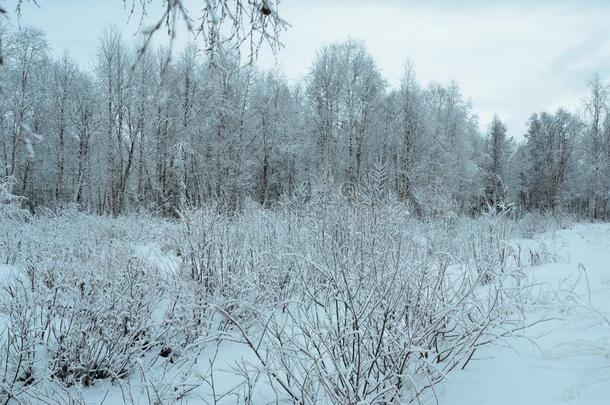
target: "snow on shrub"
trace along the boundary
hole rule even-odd
[[[404,211],[385,207],[372,210],[338,204],[319,211],[317,206],[297,218],[301,226],[294,226],[292,216],[276,215],[267,222],[261,218],[272,214],[262,213],[250,224],[237,221],[232,231],[209,223],[200,225],[207,233],[206,238],[195,237],[191,230],[190,238],[205,240],[213,247],[220,240],[226,240],[224,267],[229,268],[249,267],[241,254],[228,254],[242,251],[246,245],[246,257],[266,259],[253,261],[251,273],[256,274],[256,290],[251,299],[240,302],[241,312],[220,305],[218,309],[232,325],[237,336],[253,351],[260,362],[258,373],[264,373],[280,395],[301,403],[331,402],[336,403],[392,403],[424,396],[453,369],[464,367],[478,346],[497,339],[494,330],[503,324],[513,302],[515,280],[503,275],[502,269],[489,269],[499,275],[493,284],[478,269],[467,264],[456,267],[452,254],[430,251],[428,246],[422,246],[408,232],[412,225]],[[284,270],[286,283],[278,283],[271,274]],[[252,223],[260,231],[257,238],[248,237]],[[243,316],[247,305],[253,309],[250,316]],[[501,261],[493,261],[490,265],[506,265]],[[205,251],[195,257],[210,257]],[[504,241],[506,233],[494,237]],[[267,310],[259,304],[267,301]],[[219,270],[218,264],[207,268]],[[294,258],[284,262],[279,258]]]
[[[4,326],[0,359],[4,374],[0,395],[4,399],[29,397],[52,398],[60,391],[74,401],[69,387],[89,386],[107,378],[131,394],[169,403],[194,393],[220,398],[242,388],[249,399],[263,380],[276,397],[300,402],[385,403],[427,398],[450,371],[463,368],[477,349],[518,327],[511,319],[512,307],[519,294],[518,267],[507,242],[511,234],[508,219],[500,216],[473,220],[458,219],[419,223],[409,215],[406,207],[377,191],[373,201],[361,190],[351,203],[344,197],[310,200],[297,208],[285,203],[273,211],[249,204],[238,214],[226,214],[212,208],[183,212],[178,221],[161,220],[144,214],[120,218],[91,216],[69,209],[19,221],[22,244],[14,259],[15,274],[5,282],[0,299],[0,318]],[[209,347],[218,349],[223,341],[243,343],[254,361],[235,365],[235,386],[224,392],[214,385],[214,362],[203,355]],[[169,258],[146,256],[151,250]]]

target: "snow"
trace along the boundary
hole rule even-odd
[[[164,251],[158,243],[149,243],[147,244],[137,244],[133,246],[136,254],[145,259],[166,273],[174,272],[179,267],[180,261],[178,257],[174,255]]]
[[[10,274],[13,270],[14,272],[14,267],[10,265],[2,263],[0,263],[0,280],[4,280],[6,276]]]
[[[524,314],[526,323],[542,319],[550,319],[520,332],[521,336],[511,336],[480,348],[464,370],[455,370],[447,376],[447,380],[434,389],[440,405],[493,404],[607,404],[610,391],[610,273],[610,224],[577,224],[570,229],[548,232],[533,239],[513,239],[511,244],[521,259],[529,263],[531,252],[539,252],[545,264],[526,267],[528,282],[532,287],[531,299],[524,299],[516,312]],[[145,404],[149,402],[147,390],[159,391],[161,397],[171,402],[176,390],[191,384],[199,385],[182,398],[182,403],[214,403],[210,370],[213,369],[214,388],[217,395],[234,390],[217,403],[241,403],[246,396],[246,388],[241,370],[245,367],[251,371],[261,366],[258,359],[237,334],[226,333],[225,340],[216,340],[216,333],[201,337],[208,343],[181,357],[195,364],[194,369],[178,366],[152,352],[138,360],[139,366],[128,379],[115,381],[108,379],[97,380],[90,386],[75,385],[69,388],[71,398],[79,398],[86,404],[131,402]],[[165,276],[172,278],[181,264],[181,258],[159,240],[126,241],[137,255],[148,261]],[[262,375],[252,391],[253,404],[275,402],[276,394],[269,380]],[[19,266],[0,264],[0,280],[9,279]],[[430,393],[422,402],[436,404],[435,395]],[[4,329],[0,319],[0,331]]]
[[[539,324],[525,331],[521,337],[511,337],[498,344],[482,348],[464,371],[452,374],[443,388],[439,400],[441,404],[496,404],[608,404],[610,392],[610,325],[607,321],[610,317],[610,224],[580,224],[571,229],[559,231],[541,236],[549,250],[559,258],[559,262],[529,268],[531,279],[542,284],[545,292],[567,293],[568,288],[579,280],[574,290],[578,299],[569,305],[539,306],[530,308],[529,318],[542,315],[561,318]],[[536,241],[518,241],[519,244],[540,243],[540,239]]]

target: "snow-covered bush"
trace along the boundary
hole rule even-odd
[[[36,328],[37,316],[33,303],[29,299],[29,287],[20,280],[4,286],[1,292],[0,307],[0,314],[5,327],[2,337],[2,345],[3,349],[0,353],[0,363],[2,367],[2,377],[0,385],[0,399],[7,403],[12,399],[17,398],[30,390],[32,385],[37,382],[35,374],[37,368],[37,336],[38,332]]]
[[[502,212],[500,213],[492,212],[483,215],[479,218],[473,221],[461,232],[467,241],[462,259],[467,263],[471,264],[484,279],[486,282],[496,277],[497,273],[503,273],[520,270],[520,262],[510,241],[513,233],[513,223],[508,217],[508,212]]]
[[[21,204],[25,198],[13,194],[12,190],[16,181],[14,177],[5,177],[0,179],[0,219],[15,219],[27,216],[27,212],[21,208]]]
[[[120,257],[115,254],[94,264],[90,271],[75,273],[79,278],[72,280],[67,279],[48,281],[49,285],[65,291],[52,290],[56,293],[52,301],[43,303],[48,309],[47,313],[41,308],[48,325],[47,338],[47,346],[52,376],[68,384],[79,381],[85,386],[97,379],[110,377],[115,379],[128,375],[135,367],[137,359],[150,348],[157,344],[157,339],[153,314],[159,303],[160,286],[152,281],[157,277],[149,268],[146,272],[141,259]]]
[[[428,223],[419,230],[425,236],[429,252],[445,252],[455,260],[459,262],[472,267],[488,281],[503,274],[513,277],[523,277],[523,267],[532,266],[557,261],[556,255],[549,251],[545,244],[522,243],[513,239],[523,234],[523,227],[529,227],[530,219],[514,220],[510,211],[497,212],[493,211],[483,214],[477,218],[459,218],[451,224],[445,221]],[[562,222],[557,218],[545,217],[536,217],[538,221],[544,221],[543,228],[539,231],[560,229],[559,224],[567,226],[569,219]]]
[[[184,329],[179,321],[168,317],[164,299],[167,281],[160,268],[149,258],[139,255],[135,245],[137,240],[147,242],[144,236],[152,233],[157,240],[161,240],[155,232],[147,231],[154,223],[147,226],[136,217],[119,220],[80,214],[74,211],[63,211],[53,215],[18,223],[23,235],[22,249],[15,262],[14,271],[8,274],[0,298],[0,317],[4,332],[2,345],[6,348],[0,359],[5,372],[4,383],[0,397],[5,398],[14,397],[55,384],[66,387],[76,384],[87,386],[100,379],[109,378],[115,380],[128,377],[138,365],[144,355],[159,356],[177,331],[181,334]]]
[[[123,247],[112,244],[112,238],[103,243],[90,237],[81,240],[76,244],[47,243],[55,246],[54,252],[45,250],[45,245],[38,245],[38,252],[28,255],[21,271],[17,272],[1,300],[4,304],[3,313],[8,318],[7,327],[9,334],[20,329],[26,323],[31,333],[31,344],[35,346],[39,357],[36,361],[43,365],[30,377],[37,381],[45,376],[59,380],[68,385],[78,382],[88,386],[93,380],[109,377],[119,378],[128,374],[145,351],[158,342],[153,329],[153,313],[159,302],[160,280],[151,267],[146,266],[142,259],[133,256]],[[27,312],[15,311],[21,303],[28,303]]]
[[[468,264],[459,267],[451,254],[429,250],[437,244],[422,245],[409,232],[413,227],[405,209],[379,207],[373,210],[337,202],[336,205],[313,206],[298,217],[261,212],[248,214],[235,224],[245,234],[254,225],[259,232],[256,238],[237,236],[225,230],[226,252],[249,248],[246,257],[264,259],[254,261],[250,273],[258,274],[240,287],[250,291],[249,283],[255,282],[256,293],[239,305],[255,308],[247,318],[218,302],[218,309],[260,361],[260,368],[279,394],[298,402],[369,403],[398,402],[423,396],[451,370],[465,366],[473,352],[481,345],[496,338],[491,332],[502,323],[509,311],[510,299],[502,282],[484,284],[485,276]],[[207,223],[207,239],[213,246],[223,234],[215,224]],[[236,254],[224,263],[250,263]],[[278,283],[271,274],[281,272],[286,283]],[[493,237],[504,240],[507,234]],[[282,262],[282,257],[295,259]]]
[[[22,242],[14,260],[14,277],[5,283],[0,300],[0,317],[5,328],[0,359],[6,374],[0,394],[4,399],[31,395],[46,398],[108,378],[128,393],[146,392],[146,397],[168,402],[179,400],[203,384],[211,388],[213,399],[244,389],[243,399],[255,396],[257,382],[266,381],[276,397],[303,402],[384,403],[426,398],[449,372],[465,366],[476,349],[519,325],[507,322],[518,294],[518,262],[510,248],[511,222],[504,216],[417,222],[404,205],[386,197],[371,199],[362,191],[350,201],[343,196],[314,198],[297,206],[282,203],[272,211],[253,203],[245,205],[239,214],[223,213],[213,207],[183,212],[178,220],[161,220],[146,214],[115,218],[87,215],[70,208],[18,221]],[[215,366],[210,358],[201,359],[209,346],[218,348],[223,341],[244,343],[253,360],[235,365],[235,386],[222,393],[214,382]]]
[[[0,178],[0,263],[8,264],[12,265],[16,262],[22,248],[23,235],[20,224],[29,218],[29,213],[20,207],[24,199],[15,195],[11,192],[15,182],[13,177]]]
[[[531,239],[540,234],[545,232],[562,230],[571,228],[575,222],[574,218],[567,214],[557,215],[550,213],[544,213],[528,212],[515,221],[516,234],[522,238]]]

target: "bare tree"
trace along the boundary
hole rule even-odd
[[[610,173],[610,135],[604,126],[607,125],[610,114],[608,100],[608,87],[601,82],[599,75],[595,75],[589,84],[590,93],[585,102],[585,112],[588,126],[584,143],[584,155],[589,173],[586,183],[590,186],[588,191],[589,197],[589,217],[596,218],[606,214],[608,207],[608,193],[609,184],[607,180]]]
[[[416,81],[413,64],[408,64],[405,69],[397,95],[398,111],[396,115],[400,126],[397,131],[398,132],[400,141],[398,145],[396,157],[397,163],[397,183],[396,188],[400,199],[411,201],[417,207],[417,202],[414,195],[414,187],[416,178],[417,160],[422,158],[421,151],[421,140],[423,129],[423,113],[421,105],[421,90]]]
[[[33,155],[33,144],[39,140],[35,128],[30,128],[37,98],[37,94],[42,90],[40,76],[46,60],[48,47],[43,33],[37,29],[26,27],[12,34],[7,56],[7,70],[8,82],[4,91],[8,91],[10,85],[11,113],[12,117],[10,139],[4,142],[4,148],[7,159],[5,171],[6,176],[21,176],[25,181],[31,162],[27,163],[23,173],[19,173],[19,166],[22,161],[24,149],[27,153],[25,159]]]
[[[75,179],[74,196],[74,200],[77,204],[92,203],[90,170],[91,166],[90,162],[91,154],[91,137],[94,130],[95,98],[96,95],[92,79],[86,75],[81,73],[77,75],[75,87],[75,104],[73,118],[78,140],[77,169]],[[85,190],[89,190],[89,199],[85,199]]]
[[[68,60],[65,55],[59,63],[54,64],[52,71],[53,83],[53,101],[56,117],[57,153],[55,194],[55,199],[60,202],[64,200],[66,153],[66,136],[68,120],[68,115],[70,107],[70,99],[73,93],[72,89],[76,68],[74,64]]]
[[[134,144],[133,139],[127,140],[124,133],[125,129],[126,99],[128,64],[126,50],[120,34],[114,29],[107,29],[101,38],[98,53],[98,61],[97,72],[105,102],[105,111],[104,115],[106,136],[106,168],[107,172],[106,187],[104,202],[105,210],[116,215],[121,212],[123,208],[126,184],[130,171]],[[131,133],[127,135],[131,138]]]

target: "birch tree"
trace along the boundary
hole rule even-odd
[[[63,202],[65,198],[66,147],[66,139],[68,135],[69,116],[71,108],[71,99],[73,94],[74,78],[76,71],[75,65],[65,55],[60,62],[54,64],[52,69],[53,87],[52,96],[55,121],[54,130],[56,137],[56,165],[55,172],[56,178],[54,196],[55,200],[59,202]]]
[[[373,60],[362,43],[353,40],[323,48],[318,54],[311,68],[307,81],[307,92],[311,105],[311,119],[313,123],[314,136],[319,156],[319,169],[328,181],[356,183],[360,180],[365,163],[366,149],[373,136],[376,114],[381,104],[385,84]]]
[[[608,178],[610,174],[610,132],[608,124],[610,117],[608,94],[608,87],[602,83],[598,75],[595,75],[589,84],[589,94],[584,104],[587,126],[583,143],[583,157],[586,170],[584,181],[587,185],[588,203],[588,215],[594,219],[607,214],[610,185]]]
[[[104,125],[106,144],[106,183],[104,195],[104,211],[118,215],[123,209],[126,184],[133,152],[133,142],[126,144],[125,132],[126,94],[127,73],[129,65],[125,47],[121,36],[116,29],[109,28],[102,34],[98,50],[97,74],[105,105],[104,114]]]

